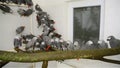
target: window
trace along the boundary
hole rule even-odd
[[[94,41],[95,40],[99,40],[100,25],[100,6],[91,6],[87,7],[78,7],[73,9],[73,40],[80,39],[84,41],[93,40]]]

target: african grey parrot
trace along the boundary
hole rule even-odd
[[[38,4],[36,4],[35,7],[36,10],[40,12],[42,11],[42,10]]]
[[[78,41],[74,41],[73,45],[74,43],[74,50],[79,50],[80,49],[80,45]]]
[[[20,13],[20,16],[24,16],[25,12],[25,10],[20,8],[21,9],[17,9],[19,10],[17,11],[19,15]]]
[[[33,34],[29,34],[27,35],[22,35],[23,43],[26,44],[30,41],[29,40],[33,39],[35,36]]]
[[[35,11],[32,9],[27,9],[24,14],[24,16],[29,16]]]
[[[115,38],[114,36],[110,36],[107,38],[107,42],[108,40],[111,47],[112,48],[120,47],[120,40]]]
[[[69,43],[68,45],[67,41],[64,41],[61,37],[59,41],[60,46],[60,50],[61,50],[63,51],[68,50]]]
[[[74,45],[71,41],[67,41],[67,49],[70,50],[74,50]]]
[[[21,33],[24,31],[25,26],[21,26],[16,29],[16,34],[20,34]]]
[[[63,50],[62,47],[63,40],[57,37],[52,38],[54,39],[54,45],[55,45],[57,49],[62,50]]]
[[[48,36],[50,28],[48,26],[44,25],[43,28],[43,34],[41,35],[45,36]]]
[[[22,16],[30,16],[34,11],[32,8],[30,9],[25,10],[23,9],[18,9],[18,12],[17,10],[18,14],[20,14]]]
[[[20,36],[16,36],[14,39],[14,48],[20,48],[18,47],[22,46],[22,37]]]
[[[32,0],[25,0],[25,1],[28,6],[29,7],[33,6],[33,4]]]
[[[99,49],[103,49],[108,48],[108,44],[103,40],[99,40],[98,43],[98,45]]]
[[[37,38],[38,37],[33,37],[31,40],[30,39],[26,45],[26,48],[25,48],[27,52],[29,48],[33,48],[34,51],[34,43],[36,42]]]
[[[74,44],[75,46],[78,46],[76,47],[77,49],[79,48],[80,49],[81,47],[84,46],[84,43],[86,42],[80,39],[75,39]],[[77,47],[78,47],[78,48]]]
[[[40,50],[41,50],[45,51],[47,46],[45,42],[43,40],[40,45]]]
[[[0,8],[3,12],[4,13],[13,13],[13,10],[11,8],[4,4],[0,4]]]
[[[36,15],[38,26],[38,27],[42,24],[44,24],[48,26],[49,26],[49,21],[48,23],[49,18],[46,12],[37,12],[37,17]]]
[[[90,50],[97,49],[99,48],[95,46],[93,42],[93,41],[90,40],[88,41],[79,49],[84,50]]]

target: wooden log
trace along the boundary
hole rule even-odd
[[[81,58],[85,59],[83,58],[88,59],[98,59],[103,57],[104,56],[108,56],[120,54],[120,48],[114,48],[112,49],[104,49],[90,50],[83,50],[69,51],[57,51],[43,52],[28,53],[23,53],[19,52],[21,53],[10,52],[4,51],[0,51],[0,60],[6,61],[19,62],[35,62],[48,61],[59,60],[72,59]]]

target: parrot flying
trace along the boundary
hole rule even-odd
[[[42,11],[42,10],[38,4],[36,4],[35,7],[36,10],[40,12]]]
[[[25,26],[21,26],[16,29],[16,34],[20,34],[21,33],[24,31]]]
[[[0,8],[3,12],[4,13],[13,13],[12,9],[6,5],[4,4],[0,4]]]
[[[19,10],[17,11],[19,15],[20,13],[20,16],[29,16],[35,11],[33,9],[29,9],[25,10],[20,8],[21,9],[17,9]]]

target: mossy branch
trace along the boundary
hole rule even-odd
[[[29,53],[20,53],[10,52],[4,51],[0,51],[0,60],[5,61],[20,62],[37,62],[46,61],[61,60],[70,59],[74,59],[78,58],[76,59],[81,58],[91,59],[95,59],[99,58],[98,59],[103,57],[104,56],[108,56],[120,54],[120,48],[116,48],[112,49],[104,49],[90,50],[83,50],[69,51],[58,51],[44,52]]]

